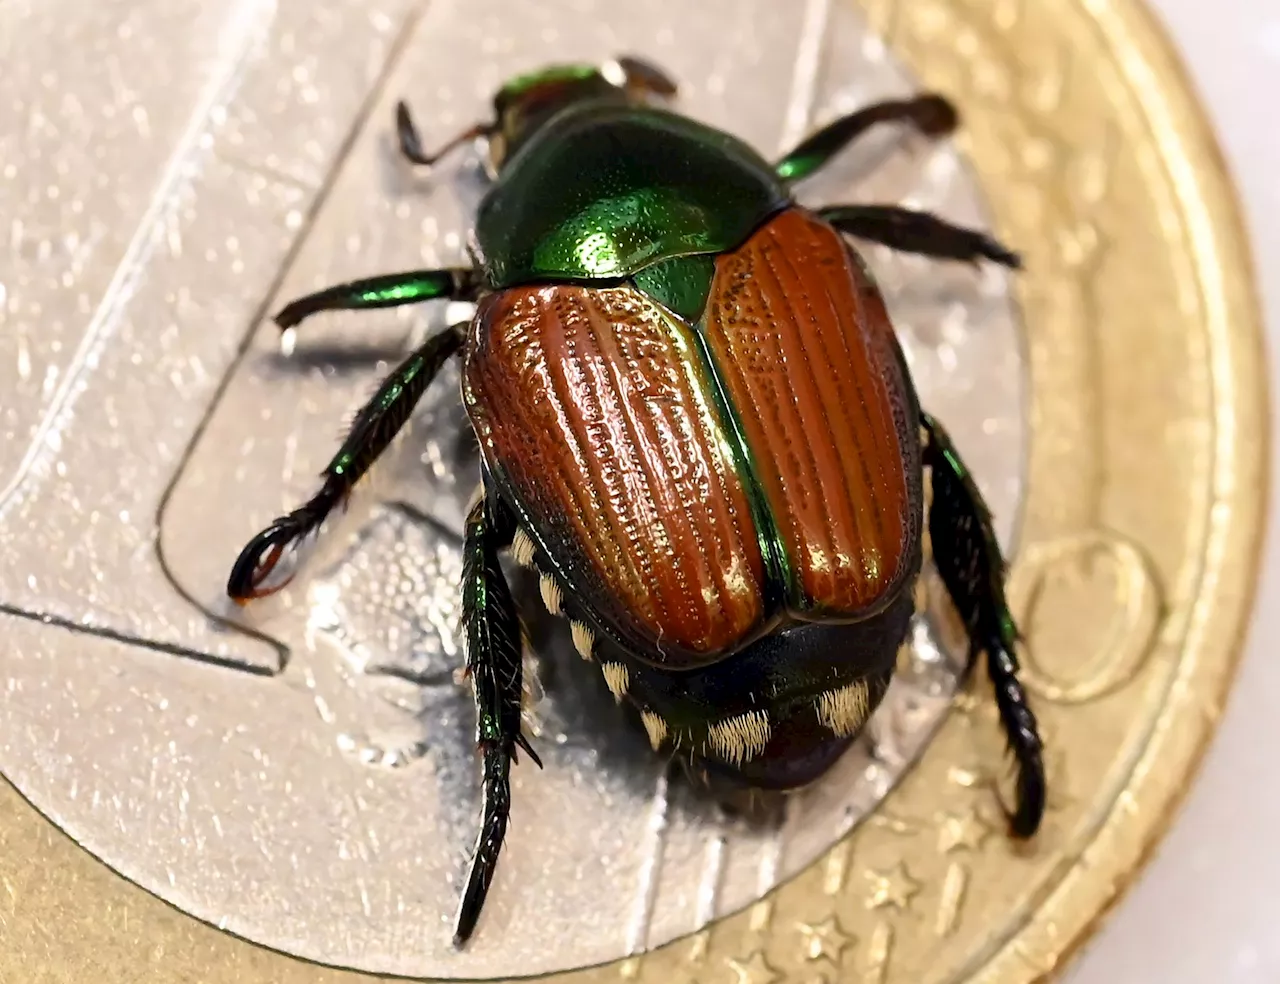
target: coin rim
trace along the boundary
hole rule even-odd
[[[1164,742],[1150,741],[1130,774],[1138,777],[1125,791],[1142,802],[1147,821],[1136,838],[1119,800],[1089,843],[1090,852],[1106,839],[1121,838],[1107,860],[1110,876],[1083,883],[1064,877],[1022,927],[971,977],[971,984],[1005,984],[1056,979],[1106,921],[1139,878],[1182,809],[1199,774],[1237,676],[1257,595],[1268,530],[1272,446],[1271,397],[1266,368],[1265,326],[1255,264],[1241,206],[1222,148],[1196,92],[1189,69],[1156,14],[1139,0],[1096,4],[1075,0],[1097,26],[1117,68],[1132,91],[1143,93],[1142,108],[1181,210],[1208,317],[1204,333],[1215,340],[1211,388],[1215,420],[1232,419],[1236,426],[1224,449],[1221,437],[1214,445],[1215,492],[1221,489],[1222,458],[1229,458],[1230,517],[1220,537],[1222,556],[1213,593],[1198,595],[1191,607],[1193,622],[1198,614],[1203,638],[1218,640],[1187,657],[1177,677],[1192,684],[1174,692],[1152,728],[1167,733]],[[1205,289],[1205,272],[1218,273],[1217,297]],[[1166,728],[1173,718],[1181,725],[1175,737]],[[1159,771],[1148,768],[1156,754],[1163,760]],[[1143,86],[1139,73],[1159,81]],[[1224,359],[1229,385],[1221,386]]]

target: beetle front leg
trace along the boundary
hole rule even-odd
[[[872,105],[833,121],[804,140],[775,165],[775,173],[788,182],[799,181],[825,166],[836,154],[877,125],[883,123],[905,123],[928,137],[940,137],[952,133],[958,122],[958,115],[953,105],[941,95],[928,94],[909,100],[891,100]]]
[[[867,205],[863,206],[832,206],[818,210],[818,216],[845,234],[878,243],[899,251],[944,259],[973,262],[983,258],[1019,270],[1022,264],[1019,256],[985,233],[953,225],[933,215],[893,206]]]
[[[463,346],[465,326],[458,325],[432,336],[390,375],[356,417],[346,440],[324,471],[322,488],[301,507],[279,518],[247,544],[231,568],[226,593],[239,604],[274,593],[287,585],[289,578],[270,580],[288,549],[318,529],[336,506],[345,503],[351,492],[407,422],[415,406],[445,363]]]
[[[510,811],[510,765],[515,759],[517,745],[541,768],[541,762],[521,731],[522,663],[522,640],[516,607],[498,559],[498,551],[511,542],[516,524],[498,500],[481,499],[470,511],[466,523],[463,576],[463,621],[467,650],[467,671],[472,683],[477,716],[476,741],[483,759],[483,819],[457,916],[454,943],[460,947],[472,934],[485,901],[504,840]]]
[[[312,315],[325,311],[374,309],[395,307],[438,299],[468,301],[474,300],[480,291],[481,281],[475,271],[469,268],[441,268],[409,271],[373,277],[332,286],[290,302],[275,315],[274,320],[283,332],[291,329]]]
[[[1017,629],[1004,596],[1005,565],[986,506],[971,476],[942,426],[928,414],[921,414],[921,422],[928,435],[923,458],[931,473],[932,499],[928,520],[935,562],[951,598],[965,624],[970,642],[970,667],[985,649],[987,666],[1004,730],[1018,767],[1017,806],[1010,819],[1013,834],[1027,838],[1037,831],[1045,809],[1046,788],[1041,741],[1036,720],[1017,674],[1019,668],[1016,655]]]
[[[415,165],[431,167],[452,150],[469,141],[492,135],[496,127],[494,123],[476,123],[450,140],[432,155],[426,153],[418,130],[413,120],[407,105],[403,100],[396,105],[396,124],[398,145],[402,156]]]

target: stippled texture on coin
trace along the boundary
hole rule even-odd
[[[405,97],[433,142],[480,118],[503,79],[550,61],[640,53],[680,79],[682,110],[725,127],[773,156],[834,115],[915,86],[852,6],[721,0],[711,3],[437,2],[427,6],[241,2],[200,30],[217,41],[216,72],[193,82],[184,119],[171,108],[170,73],[182,79],[182,49],[137,75],[131,117],[170,121],[117,180],[137,193],[95,186],[90,168],[69,167],[21,235],[63,255],[85,246],[54,234],[65,199],[97,213],[97,194],[112,200],[131,239],[86,269],[119,269],[116,290],[85,286],[87,314],[65,290],[24,269],[11,281],[20,358],[1,360],[18,401],[0,510],[6,567],[0,603],[97,632],[94,639],[55,630],[9,659],[12,696],[0,768],[72,836],[121,872],[186,911],[253,940],[319,961],[374,971],[445,977],[486,977],[556,971],[614,960],[685,936],[752,903],[822,855],[878,803],[928,740],[949,707],[960,654],[958,637],[922,618],[902,672],[869,734],[822,783],[792,798],[771,824],[747,826],[691,796],[618,713],[598,673],[575,657],[564,626],[534,625],[540,688],[532,734],[548,769],[516,769],[512,828],[480,933],[463,954],[451,950],[451,922],[480,806],[470,695],[451,676],[462,660],[458,635],[461,517],[477,479],[477,458],[451,370],[425,400],[413,431],[295,590],[256,624],[266,639],[218,631],[195,606],[216,600],[237,551],[265,522],[309,495],[346,419],[414,338],[447,322],[444,307],[323,318],[306,325],[290,358],[261,314],[307,289],[372,273],[463,261],[468,222],[482,189],[475,153],[414,176],[391,150],[393,101]],[[1024,359],[1008,277],[991,270],[900,257],[869,249],[926,405],[946,422],[977,473],[1010,544],[1025,470]],[[805,201],[906,202],[982,228],[990,223],[973,175],[954,146],[888,132],[806,185]],[[39,147],[45,161],[61,161],[57,144]],[[101,86],[79,98],[113,99]]]
[[[1199,110],[1158,32],[1133,0],[1097,5],[1074,0],[864,0],[872,26],[925,83],[955,95],[966,117],[962,145],[980,172],[1002,235],[1028,251],[1029,271],[1021,284],[1031,359],[1031,468],[1025,521],[1014,561],[1015,598],[1028,632],[1027,657],[1056,756],[1051,823],[1035,845],[1015,851],[1001,835],[990,782],[1001,761],[996,730],[977,701],[963,700],[918,765],[870,819],[816,863],[747,912],[642,958],[551,978],[558,984],[629,980],[740,984],[847,981],[1024,983],[1052,978],[1131,877],[1179,801],[1224,698],[1254,578],[1266,463],[1259,321],[1248,278],[1249,262],[1229,188]],[[325,969],[253,947],[170,909],[76,849],[4,786],[0,791],[0,907],[6,935],[0,958],[1,979],[301,984],[370,984],[368,975]],[[72,657],[72,673],[119,656],[111,644],[85,635],[72,652],[39,623],[9,619],[4,634],[12,650],[53,666]],[[288,144],[322,172],[327,137],[294,131]],[[314,92],[325,80],[304,70],[282,84],[286,93]],[[3,740],[11,746],[26,720],[7,713]],[[283,118],[266,114],[256,124],[285,133]],[[257,165],[263,172],[295,163],[278,156]],[[827,3],[805,4],[806,17],[821,16]]]

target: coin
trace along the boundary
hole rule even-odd
[[[995,777],[1002,774],[1001,749],[982,694],[962,698],[918,765],[867,821],[760,904],[647,954],[562,979],[794,980],[1032,980],[1051,970],[1132,870],[1182,787],[1225,687],[1253,571],[1262,454],[1258,334],[1235,217],[1208,140],[1171,60],[1142,16],[1122,5],[1095,12],[1065,0],[1043,4],[869,4],[864,12],[874,30],[926,86],[955,95],[966,117],[962,145],[980,176],[1000,234],[1026,251],[1030,269],[1022,284],[1024,348],[1030,373],[1029,484],[1015,555],[1013,595],[1028,636],[1027,668],[1054,753],[1050,823],[1036,843],[1017,851],[999,833]],[[77,927],[57,934],[66,977],[87,962],[99,980],[118,980],[151,966],[150,980],[358,980],[259,950],[169,910],[55,837],[9,793],[0,816],[1,856],[39,861],[3,872],[12,908],[0,970],[20,980],[48,970],[47,927]],[[72,652],[49,625],[13,622],[18,658],[50,668],[46,691],[8,687],[4,769],[25,751],[29,776],[67,772],[54,751],[30,738],[32,724],[92,726],[92,699],[73,723],[33,713],[51,707],[70,665],[83,673],[105,652],[104,632],[79,636]],[[200,795],[200,758],[178,765],[107,744],[97,748],[155,799]],[[138,611],[119,601],[130,588],[155,604],[142,564],[116,566],[124,575],[86,595],[104,611]],[[250,162],[259,174],[283,171],[303,186],[326,179],[303,139],[300,152]],[[226,668],[191,667],[207,690],[195,720],[154,707],[173,735],[214,713]],[[246,727],[270,713],[281,727],[308,725],[275,691],[236,709]],[[103,522],[61,530],[41,526],[45,554],[73,553]],[[177,662],[135,671],[140,701],[160,701]],[[55,453],[46,458],[45,484],[72,489],[83,473]],[[798,20],[797,40],[828,18],[845,16],[846,8],[811,2]],[[292,399],[334,401],[308,410],[308,418],[326,420],[343,400],[328,387],[312,386]],[[184,345],[167,374],[176,391],[201,371]],[[224,641],[227,661],[272,668],[275,651],[264,646],[249,658]],[[215,491],[189,523],[218,523],[227,510]],[[267,182],[283,227],[300,201]],[[977,469],[985,484],[1018,456],[1005,450]],[[7,498],[5,551],[16,550],[13,518],[29,505]],[[206,542],[189,532],[165,557],[186,558]],[[376,234],[393,243],[397,205],[384,207]],[[131,739],[136,721],[107,721],[104,736]],[[237,232],[261,252],[247,262],[270,265],[264,237]],[[438,4],[416,29],[442,26],[450,7]],[[767,144],[745,109],[735,131]],[[351,275],[349,258],[332,256],[322,274]],[[298,819],[287,819],[256,842],[267,849]],[[191,613],[165,628],[195,633],[203,623]],[[244,890],[274,898],[279,886],[245,881]],[[233,313],[214,304],[214,323],[236,325]],[[356,210],[361,203],[333,192],[332,207]],[[227,338],[211,337],[212,355],[227,358]],[[327,922],[319,931],[341,936],[346,924]],[[278,921],[292,933],[293,914],[282,908]],[[243,789],[270,802],[281,791]],[[403,950],[421,946],[420,938],[400,937]],[[993,318],[960,330],[966,340]],[[1008,499],[996,509],[1008,524],[1012,508]],[[104,797],[134,795],[126,783]],[[230,803],[226,789],[202,795]],[[812,78],[832,69],[819,58]],[[761,30],[774,46],[782,32]]]

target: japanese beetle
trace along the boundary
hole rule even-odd
[[[597,662],[614,696],[636,708],[653,745],[752,788],[793,789],[822,775],[857,736],[887,689],[913,610],[925,519],[924,473],[932,483],[927,519],[935,563],[970,636],[970,666],[985,652],[1000,715],[1019,770],[1011,833],[1029,837],[1039,826],[1046,801],[1041,742],[1017,672],[1015,626],[1004,599],[1005,565],[978,490],[939,422],[921,410],[880,293],[848,236],[932,257],[1020,266],[1017,256],[983,233],[955,227],[932,215],[880,204],[802,209],[790,189],[875,125],[896,122],[937,137],[955,128],[957,113],[937,94],[881,103],[834,121],[772,166],[744,142],[662,107],[677,88],[659,69],[631,58],[599,66],[556,66],[511,81],[493,98],[494,117],[445,146],[486,138],[491,186],[478,207],[470,267],[408,271],[335,286],[287,304],[274,319],[287,331],[318,311],[381,308],[443,298],[476,302],[474,318],[431,337],[392,373],[357,417],[314,497],[255,536],[232,567],[227,594],[241,603],[281,587],[280,559],[322,524],[385,449],[446,361],[461,352],[463,402],[481,445],[481,489],[465,523],[463,617],[483,765],[484,815],[455,927],[459,945],[475,928],[504,838],[510,806],[509,772],[518,747],[539,760],[521,731],[522,643],[516,607],[498,559],[503,548],[538,571],[545,606],[571,620],[574,643],[584,659]],[[430,166],[407,107],[396,108],[400,150],[411,162]]]

